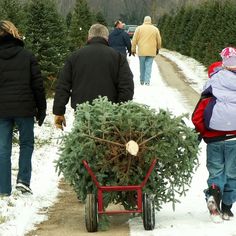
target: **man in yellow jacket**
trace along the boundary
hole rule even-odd
[[[161,37],[158,28],[153,25],[152,26],[151,18],[150,16],[146,16],[145,15],[143,24],[137,27],[134,34],[132,41],[132,48],[131,50],[133,55],[135,56],[136,52],[136,46],[138,49],[138,53],[140,65],[140,81],[141,85],[145,84],[146,85],[150,85],[150,81],[152,66],[153,61],[154,57],[158,54],[159,50],[161,47]]]

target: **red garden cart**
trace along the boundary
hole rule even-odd
[[[97,196],[94,194],[87,194],[85,206],[85,219],[86,227],[88,232],[96,232],[98,227],[98,215],[103,214],[110,214],[133,213],[142,213],[143,223],[145,230],[153,230],[155,226],[155,206],[153,196],[147,194],[142,192],[142,190],[148,180],[148,179],[156,164],[157,160],[155,158],[152,162],[144,179],[140,185],[115,186],[101,186],[98,181],[94,173],[85,159],[82,161],[84,165],[91,177],[98,190],[97,191]],[[107,211],[104,209],[103,198],[103,192],[113,192],[115,191],[137,191],[137,208],[133,210],[125,210]]]

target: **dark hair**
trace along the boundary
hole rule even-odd
[[[116,22],[115,20],[114,27],[118,27],[116,26],[121,23],[120,19],[119,21],[118,19]]]

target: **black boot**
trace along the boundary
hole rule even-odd
[[[208,188],[207,192],[206,190],[207,202],[207,206],[211,215],[221,215],[220,206],[221,201],[222,197],[220,190],[220,189],[217,185],[213,184]]]
[[[222,214],[222,218],[225,220],[230,220],[230,218],[234,216],[234,215],[231,210],[232,207],[232,203],[231,205],[227,205],[222,202],[221,207]]]

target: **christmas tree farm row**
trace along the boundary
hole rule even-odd
[[[158,27],[160,28],[163,40],[163,46],[168,49],[177,51],[182,54],[192,57],[204,64],[206,66],[215,61],[220,60],[219,52],[226,46],[236,46],[236,27],[235,23],[236,7],[236,2],[232,0],[219,1],[215,0],[209,0],[198,6],[185,6],[174,13],[163,15],[159,20]]]

